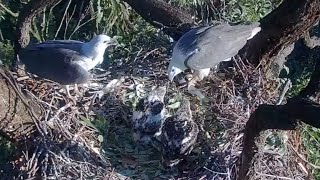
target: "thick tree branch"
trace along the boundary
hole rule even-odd
[[[238,178],[244,180],[249,178],[247,175],[248,172],[253,163],[253,157],[257,151],[257,147],[255,143],[256,138],[259,137],[260,133],[265,130],[270,129],[290,130],[295,129],[296,125],[296,120],[291,118],[283,109],[282,106],[270,105],[260,105],[250,117],[246,124],[244,134],[243,147],[241,165]],[[265,115],[268,114],[268,116]]]
[[[276,55],[283,49],[297,40],[305,34],[313,25],[319,21],[320,17],[320,0],[284,0],[280,6],[265,17],[260,21],[261,25],[262,31],[255,36],[240,52],[240,54],[253,64],[258,65],[261,61],[265,66],[266,64],[265,68],[269,68],[269,65],[274,56]]]
[[[306,33],[320,18],[320,11],[319,0],[284,0],[280,6],[261,20],[262,31],[255,36],[239,53],[252,64],[257,65],[262,61],[266,68],[269,68],[269,64],[280,51],[284,49],[289,45],[293,43]],[[147,21],[156,27],[163,28],[164,32],[176,40],[180,38],[183,33],[189,30],[194,24],[191,15],[181,9],[175,8],[163,1],[159,0],[122,0],[129,4],[137,13]]]
[[[154,26],[158,28],[163,28],[163,31],[174,39],[177,40],[194,25],[194,21],[192,15],[178,8],[174,7],[167,3],[163,1],[157,0],[123,0],[131,6],[141,17]]]
[[[276,105],[260,105],[256,110],[251,116],[246,124],[244,135],[243,148],[242,160],[239,175],[239,179],[248,179],[247,174],[253,162],[252,161],[257,149],[255,142],[256,137],[258,137],[261,132],[268,129],[288,130],[292,130],[297,127],[299,120],[316,128],[320,128],[320,70],[319,72],[320,64],[320,47],[312,49],[310,53],[313,59],[317,60],[315,68],[307,87],[300,92],[299,95],[293,98],[289,99],[287,104],[278,106]]]

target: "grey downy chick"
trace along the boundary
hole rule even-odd
[[[153,90],[144,98],[139,101],[136,107],[136,109],[133,113],[131,121],[133,128],[133,134],[134,140],[140,143],[144,144],[148,144],[152,137],[158,136],[161,132],[161,128],[163,124],[165,119],[166,111],[164,101],[164,97],[166,93],[166,86],[157,87]]]
[[[162,128],[162,132],[160,137],[162,146],[162,164],[168,167],[171,167],[178,164],[183,158],[191,152],[197,139],[198,133],[199,133],[199,129],[196,123],[192,119],[192,113],[190,108],[190,104],[189,100],[185,99],[181,102],[181,106],[178,110],[175,115],[167,118],[164,123]]]

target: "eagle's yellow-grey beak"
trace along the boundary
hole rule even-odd
[[[182,70],[176,67],[172,66],[170,67],[169,68],[168,72],[169,76],[169,80],[172,82],[175,76],[181,73],[182,71]]]

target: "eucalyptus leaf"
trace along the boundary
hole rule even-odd
[[[92,123],[90,119],[82,118],[80,122],[83,124],[95,129],[98,130],[94,124]]]
[[[181,102],[178,102],[171,104],[167,106],[168,108],[172,109],[176,109],[180,107]]]
[[[98,135],[98,141],[102,143],[104,141],[104,137],[102,135]]]

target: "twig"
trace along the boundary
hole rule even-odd
[[[67,103],[65,106],[64,106],[57,110],[56,114],[48,121],[50,121],[58,117],[59,114],[63,111],[64,111],[72,105],[72,102]]]
[[[77,7],[74,7],[72,12],[69,18],[69,13],[68,15],[67,13],[66,16],[68,16],[68,17],[65,18],[66,27],[64,29],[64,39],[66,39],[66,34],[70,23],[75,12],[75,8]],[[70,38],[71,37],[67,38],[70,39]]]
[[[51,7],[50,8],[48,18],[49,20],[50,18],[53,13],[52,13],[54,8],[63,0],[60,0]],[[47,37],[49,29],[49,25],[50,23],[48,20],[45,26],[45,36]]]
[[[69,37],[69,40],[77,30],[86,24],[95,19],[96,19],[97,15],[96,14],[94,15],[88,20],[81,24],[80,25],[81,21],[85,18],[84,17],[80,17],[78,22],[75,28],[74,29],[74,30]]]
[[[0,7],[1,7],[8,13],[12,16],[16,18],[19,16],[19,13],[15,13],[9,9],[0,2]]]
[[[151,52],[146,53],[142,59],[143,60],[145,60],[148,56],[160,48],[157,48],[150,51]]]
[[[143,50],[143,48],[140,48],[140,49],[136,55],[134,61],[133,59],[133,63],[136,63],[136,61],[138,58],[140,54]]]
[[[312,168],[316,169],[320,169],[320,166],[318,166],[314,164],[313,164],[304,158],[303,157],[298,151],[297,153],[297,151],[289,141],[288,145],[289,144],[291,148],[300,159],[311,166]]]
[[[229,173],[220,172],[214,171],[204,166],[204,170],[205,169],[211,172],[216,174],[221,175],[229,176]]]
[[[44,38],[43,38],[41,33],[40,33],[37,25],[35,21],[33,20],[31,24],[32,26],[32,28],[30,28],[30,32],[32,32],[34,36],[39,42],[43,42],[44,40]]]
[[[274,178],[288,180],[294,180],[296,179],[281,176],[277,176],[269,174],[261,173],[257,172],[255,173],[261,176],[269,177]]]
[[[69,0],[68,4],[67,5],[62,18],[58,28],[55,34],[54,39],[56,39],[56,36],[57,38],[59,32],[61,28],[67,13],[69,8],[72,1],[73,0]],[[67,27],[66,28],[67,30]]]
[[[58,108],[42,100],[37,96],[33,94],[33,93],[28,90],[24,90],[26,91],[34,98],[39,102],[48,106],[52,108],[53,108],[57,109]]]
[[[281,105],[282,102],[285,96],[285,95],[291,87],[292,84],[290,79],[287,79],[285,84],[281,92],[277,103],[275,104],[277,105]]]

